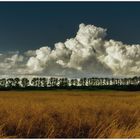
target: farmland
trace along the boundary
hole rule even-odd
[[[47,90],[45,91],[0,91],[0,138],[140,138],[140,92],[115,91],[107,90],[94,91],[82,90]]]

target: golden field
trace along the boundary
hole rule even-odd
[[[0,91],[0,138],[140,138],[140,92],[109,91],[91,91],[69,90],[52,90],[48,91]]]

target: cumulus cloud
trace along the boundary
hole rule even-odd
[[[24,55],[28,57],[35,56],[36,55],[36,51],[34,50],[29,50],[23,54],[26,54]]]
[[[35,54],[36,52],[36,56],[34,57],[30,57],[27,63],[27,67],[29,68],[29,73],[42,72],[45,67],[46,69],[47,65],[47,61],[49,60],[49,56],[50,52],[51,51],[49,47],[43,47],[41,48],[37,50],[36,50]]]
[[[1,74],[4,68],[10,70],[11,69],[20,74],[36,74],[52,76],[57,76],[57,75],[70,77],[97,76],[110,76],[108,75],[117,76],[129,76],[140,75],[140,45],[129,45],[125,44],[120,41],[116,41],[112,39],[107,41],[105,38],[107,34],[107,30],[102,28],[91,25],[80,24],[79,29],[75,37],[68,39],[64,42],[59,42],[54,45],[54,50],[47,46],[43,47],[36,50],[30,50],[24,53],[24,55],[19,55],[18,53],[14,54],[9,57],[5,57],[2,53],[0,56],[4,60],[0,62]]]
[[[10,53],[2,54],[0,56],[0,74],[3,75],[10,75],[16,73],[14,74],[18,74],[19,69],[24,65],[23,63],[24,57],[17,52],[8,52]]]

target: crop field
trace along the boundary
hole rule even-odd
[[[140,92],[111,91],[103,91],[69,90],[50,90],[46,91],[0,91],[0,138],[140,138]]]

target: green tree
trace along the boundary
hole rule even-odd
[[[6,84],[7,82],[7,87],[11,88],[14,87],[14,79],[12,78],[8,78]]]
[[[14,80],[14,87],[18,88],[19,86],[20,88],[20,82],[19,84],[20,80],[21,79],[17,78],[12,79]]]
[[[23,87],[25,88],[29,86],[29,80],[27,78],[22,78],[21,81],[22,88]]]
[[[81,78],[79,82],[80,85],[82,86],[86,86],[87,78]]]
[[[6,87],[6,80],[7,79],[3,78],[1,79],[0,80],[0,87],[2,88]]]
[[[37,77],[33,78],[31,81],[31,83],[34,87],[38,87],[39,83],[39,78],[35,78]]]

